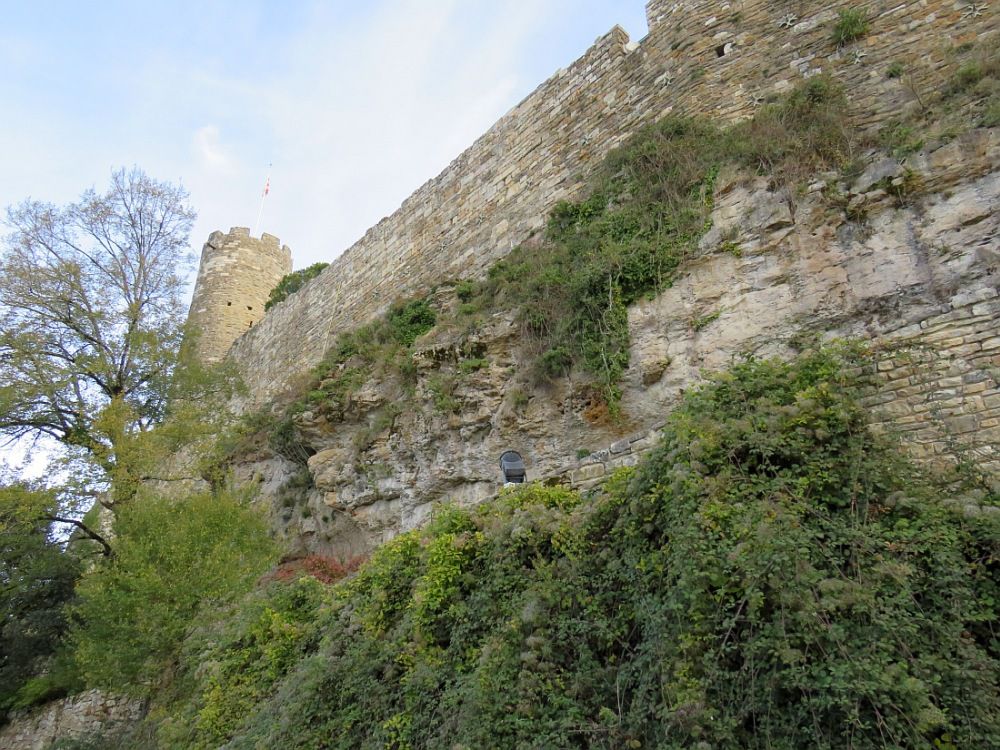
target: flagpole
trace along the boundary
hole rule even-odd
[[[264,202],[269,192],[270,170],[273,165],[269,164],[269,170],[266,179],[264,188],[261,197],[258,214],[253,231],[250,235],[256,237],[259,230],[263,212]]]

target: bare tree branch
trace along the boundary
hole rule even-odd
[[[42,519],[52,522],[63,523],[68,524],[73,526],[83,533],[88,539],[98,542],[103,548],[102,555],[106,557],[112,557],[114,553],[112,548],[105,538],[90,528],[81,521],[66,517],[51,514],[47,514]]]

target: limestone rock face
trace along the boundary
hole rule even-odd
[[[701,242],[702,257],[688,266],[686,274],[655,300],[638,304],[630,312],[632,353],[626,398],[629,413],[644,416],[662,412],[661,406],[698,378],[700,369],[721,369],[738,353],[790,354],[789,344],[810,331],[832,336],[880,337],[958,307],[969,293],[995,288],[1000,196],[1000,146],[996,131],[981,130],[914,161],[910,180],[921,185],[919,195],[895,197],[878,186],[901,175],[904,169],[894,160],[874,162],[853,184],[819,182],[802,198],[768,192],[764,180],[720,185],[712,226]],[[864,208],[854,221],[849,220],[834,206],[852,204]],[[654,384],[648,374],[659,370],[665,360],[671,364]],[[716,252],[724,238],[729,251]],[[703,328],[692,324],[712,318]],[[794,212],[794,224],[784,220]]]
[[[145,709],[143,701],[122,696],[115,696],[96,690],[91,690],[67,698],[49,703],[36,711],[14,716],[8,724],[0,729],[0,748],[7,750],[42,750],[58,739],[63,740],[77,739],[112,729],[116,726],[134,722],[140,719]]]
[[[475,504],[493,496],[502,484],[498,457],[510,448],[524,454],[530,479],[560,475],[576,465],[578,452],[588,453],[620,437],[632,424],[615,425],[588,412],[593,397],[591,385],[569,380],[537,389],[512,379],[517,368],[519,329],[510,316],[498,315],[470,337],[465,331],[435,329],[418,341],[413,357],[419,372],[416,392],[397,415],[386,417],[399,397],[397,383],[368,382],[352,400],[349,417],[335,425],[308,411],[297,420],[297,429],[314,452],[307,464],[314,486],[292,505],[284,507],[279,491],[297,469],[292,463],[278,457],[258,458],[237,468],[238,480],[256,482],[271,506],[276,524],[300,550],[352,557],[424,521],[437,501]],[[458,364],[471,345],[486,366],[463,373]],[[450,407],[436,405],[436,380],[448,379]],[[450,304],[439,298],[437,305]]]
[[[405,400],[398,382],[370,380],[353,398],[344,420],[334,424],[306,411],[296,425],[314,453],[304,469],[276,456],[258,457],[239,466],[239,478],[259,484],[279,529],[302,550],[352,557],[424,521],[437,501],[474,504],[494,495],[500,484],[498,456],[509,448],[524,454],[530,479],[551,479],[587,488],[615,467],[630,464],[655,443],[655,432],[682,391],[741,354],[788,356],[814,338],[855,336],[875,341],[885,352],[878,366],[886,388],[871,399],[880,426],[900,430],[916,456],[943,461],[960,442],[984,465],[998,468],[1000,445],[1000,298],[996,297],[1000,271],[1000,139],[996,130],[979,130],[903,164],[873,156],[865,172],[849,183],[832,174],[819,176],[805,191],[772,191],[765,180],[736,174],[719,175],[711,228],[671,289],[630,309],[631,365],[624,378],[623,419],[610,420],[586,382],[571,378],[540,388],[515,378],[523,343],[511,315],[498,315],[472,332],[439,326],[418,341],[414,358],[418,373],[416,392]],[[284,491],[293,475],[308,470],[311,487],[290,502]],[[447,288],[432,301],[441,311],[458,303]],[[488,363],[480,369],[461,370],[463,351]]]

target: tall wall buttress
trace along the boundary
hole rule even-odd
[[[271,291],[292,268],[291,252],[287,246],[281,246],[278,238],[265,233],[258,239],[250,236],[248,228],[234,227],[227,233],[214,231],[203,246],[198,274],[188,317],[195,355],[200,361],[209,364],[221,361],[237,338],[252,328],[264,316],[264,306]]]

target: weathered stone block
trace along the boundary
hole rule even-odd
[[[609,449],[612,455],[627,453],[630,449],[631,445],[630,440],[626,438],[612,443]]]
[[[604,476],[606,472],[605,464],[597,463],[582,467],[570,473],[571,482],[574,486],[587,481],[597,479]]]

